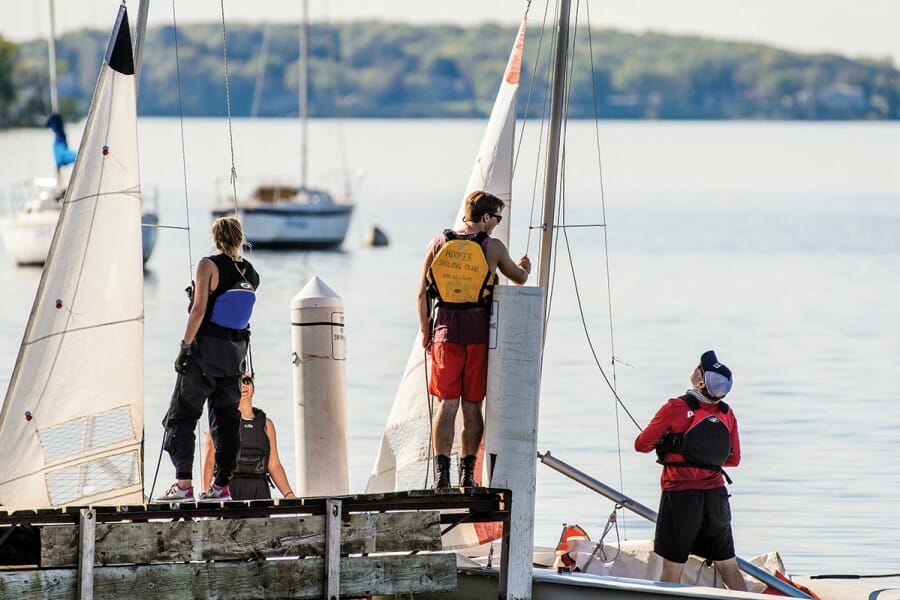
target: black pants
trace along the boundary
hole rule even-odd
[[[196,361],[189,359],[185,374],[179,374],[167,414],[163,423],[166,428],[164,447],[168,452],[176,471],[176,479],[192,479],[192,471],[196,438],[194,432],[197,423],[202,413],[204,402],[208,401],[210,432],[215,448],[216,455],[215,484],[221,486],[228,483],[235,468],[240,447],[240,413],[238,409],[240,398],[240,375],[217,377],[207,375]]]
[[[267,478],[255,476],[242,476],[236,473],[232,478],[230,484],[230,491],[233,500],[271,499],[270,487]]]

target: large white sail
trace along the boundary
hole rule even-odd
[[[143,374],[143,284],[140,195],[134,65],[127,14],[123,5],[119,10],[94,93],[79,152],[0,416],[0,505],[8,507],[35,507],[74,504],[117,504],[142,502]]]
[[[367,493],[400,490],[421,489],[433,483],[431,471],[431,412],[438,409],[436,404],[430,407],[426,383],[426,362],[422,344],[422,331],[416,337],[383,435],[378,457],[367,485]],[[476,190],[487,190],[505,201],[504,218],[492,234],[508,246],[516,117],[516,102],[526,27],[524,18],[517,34],[505,73],[463,197]],[[486,540],[481,533],[457,528],[450,533],[460,539],[444,540],[444,548],[472,545]],[[459,450],[461,423],[458,418],[453,453],[455,466]],[[460,225],[463,216],[464,200],[461,204],[453,225]],[[441,224],[436,223],[436,234]]]

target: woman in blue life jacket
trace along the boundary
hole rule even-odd
[[[241,398],[239,406],[241,417],[240,435],[241,439],[241,447],[236,468],[229,484],[232,499],[237,500],[270,499],[271,495],[269,481],[275,485],[284,498],[295,498],[294,494],[289,483],[278,453],[276,430],[274,424],[262,410],[253,406],[252,401],[255,391],[254,377],[250,374],[243,374],[241,381]],[[204,489],[208,488],[214,476],[216,453],[211,436],[207,433],[205,437],[204,456],[201,479]]]
[[[259,277],[251,263],[240,256],[245,240],[240,222],[233,217],[221,217],[212,222],[212,238],[219,253],[199,260],[189,308],[189,315],[175,365],[178,376],[170,405],[163,423],[165,428],[164,447],[168,452],[176,471],[176,481],[158,501],[194,501],[192,474],[195,439],[194,430],[201,415],[204,403],[208,402],[210,430],[216,450],[216,477],[209,489],[198,497],[199,501],[217,501],[230,499],[229,481],[235,468],[240,444],[240,414],[238,407],[241,395],[241,378],[250,337],[249,322],[255,300],[255,292],[259,284]]]

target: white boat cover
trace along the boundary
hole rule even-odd
[[[0,416],[0,446],[5,460],[0,461],[0,504],[6,507],[42,507],[72,504],[121,504],[142,502],[143,374],[143,284],[140,193],[134,65],[127,15],[123,5],[118,14],[97,83],[76,162]]]

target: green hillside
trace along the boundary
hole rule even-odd
[[[693,37],[579,29],[569,104],[570,118],[680,119],[900,119],[900,75],[888,61],[856,60],[829,54],[799,54],[757,44],[727,42]],[[488,115],[515,31],[513,27],[488,24],[474,27],[428,26],[374,22],[359,22],[336,25],[312,25],[310,39],[312,61],[310,111],[313,117],[445,118],[452,117],[482,117]],[[261,26],[231,25],[228,31],[228,67],[232,114],[250,116],[259,79],[258,117],[297,115],[298,27],[293,25],[268,26],[268,55],[259,55],[265,29]],[[226,113],[226,98],[221,28],[213,24],[178,28],[181,102],[185,116],[218,116]],[[45,42],[38,40],[17,46],[0,39],[0,124],[42,123],[48,98]],[[83,116],[96,80],[99,62],[107,37],[107,32],[84,30],[62,36],[57,48],[61,71],[59,82],[64,111],[71,117]],[[179,81],[172,27],[159,27],[148,31],[138,108],[142,115],[177,115],[179,111]],[[538,51],[539,33],[535,27],[527,37],[519,111],[524,114],[532,80],[545,81],[549,48]],[[533,116],[544,110],[544,86],[535,86],[526,110]]]

